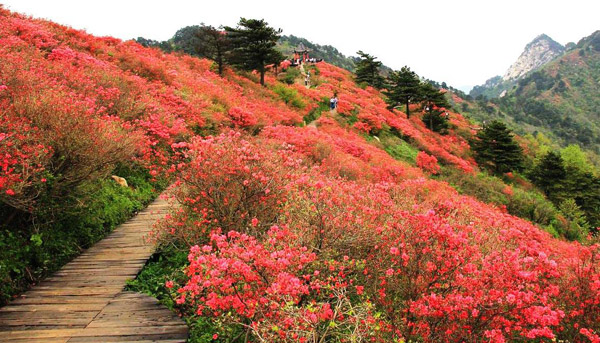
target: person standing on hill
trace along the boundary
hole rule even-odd
[[[334,110],[336,110],[338,103],[337,93],[334,93],[333,97],[330,100],[330,109],[333,113]]]

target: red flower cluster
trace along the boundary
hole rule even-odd
[[[417,166],[420,168],[433,174],[437,174],[440,170],[440,168],[437,162],[437,158],[422,151],[420,151],[417,155],[416,160]]]

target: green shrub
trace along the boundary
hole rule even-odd
[[[453,168],[443,167],[439,178],[445,180],[462,194],[473,196],[482,202],[506,206],[507,211],[511,214],[530,221],[541,226],[547,231],[554,235],[564,234],[563,230],[559,229],[555,221],[558,214],[556,207],[539,192],[535,190],[526,190],[515,186],[511,187],[512,194],[506,194],[505,190],[507,186],[500,178],[483,173],[479,173],[476,177],[464,173]]]
[[[315,108],[310,111],[303,119],[306,124],[318,119],[321,115],[323,111],[328,111],[329,109],[329,99],[325,98],[324,98],[318,103],[318,107]]]
[[[281,84],[276,84],[272,89],[285,103],[299,109],[303,109],[306,105],[301,99],[298,95],[297,90],[287,87]]]
[[[279,74],[278,79],[283,82],[290,85],[295,83],[296,79],[300,77],[301,73],[299,69],[300,68],[293,67],[295,68],[289,67],[286,72],[282,73]]]

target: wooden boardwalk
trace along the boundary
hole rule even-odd
[[[151,229],[153,224],[168,212],[168,204],[165,200],[157,199],[144,210],[118,228],[107,237],[66,265],[59,271],[4,307],[0,309],[0,342],[58,343],[109,342],[158,342],[167,343],[186,342],[188,330],[184,322],[155,299],[138,293],[123,291],[127,280],[133,279],[154,251],[154,246],[146,243],[144,237]]]

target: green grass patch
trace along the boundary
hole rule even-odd
[[[276,84],[272,89],[274,93],[275,93],[288,105],[298,109],[302,109],[306,107],[306,105],[302,99],[298,95],[297,90],[288,87],[282,84]]]
[[[306,124],[313,122],[315,120],[319,119],[323,111],[329,111],[329,99],[325,97],[318,103],[318,107],[317,107],[312,110],[306,115],[302,118]]]

